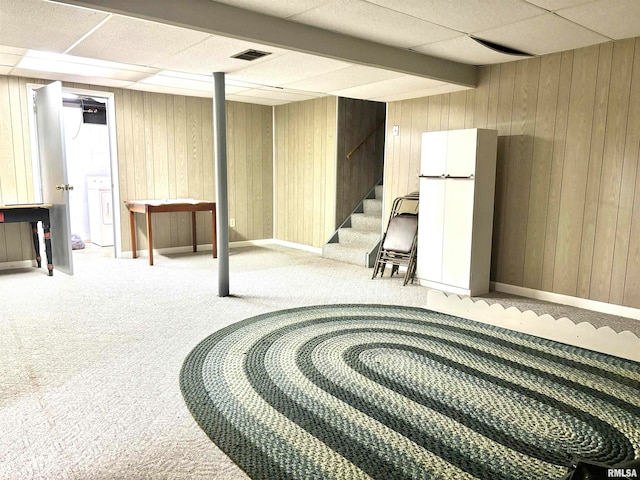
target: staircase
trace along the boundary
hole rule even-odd
[[[382,233],[382,185],[376,185],[362,202],[337,230],[327,244],[323,245],[323,257],[371,268],[375,262]]]

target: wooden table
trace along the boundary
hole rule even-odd
[[[36,256],[37,267],[41,269],[40,245],[37,224],[40,221],[43,225],[46,255],[47,259],[48,275],[52,277],[53,273],[52,253],[50,229],[50,219],[49,208],[53,205],[40,203],[42,204],[28,204],[0,205],[0,223],[9,223],[26,222],[31,223],[34,248]]]
[[[152,213],[169,212],[191,212],[193,253],[197,251],[196,227],[196,212],[203,211],[212,211],[212,237],[213,257],[217,259],[216,218],[216,203],[203,200],[183,199],[163,200],[129,200],[124,202],[128,209],[130,214],[130,221],[132,252],[133,258],[137,258],[136,230],[134,213],[145,213],[149,248],[149,265],[153,265],[153,237],[151,217]]]

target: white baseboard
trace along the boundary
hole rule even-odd
[[[229,242],[229,248],[238,248],[252,246],[256,246],[269,245],[274,244],[274,239],[259,239],[257,240],[251,240],[243,241]]]
[[[35,260],[19,260],[21,261],[16,261],[4,262],[0,263],[0,270],[22,269],[23,268],[32,268],[36,266]],[[43,258],[43,262],[46,269],[46,260]]]
[[[322,254],[322,248],[314,247],[307,245],[286,241],[278,239],[273,239],[272,242],[274,244],[296,249],[302,250],[318,254]]]
[[[323,250],[303,245],[270,238],[271,239],[264,239],[230,242],[229,249],[253,246],[260,246],[277,244],[291,248],[295,248],[310,251],[314,253],[321,253]],[[192,252],[193,248],[190,244],[187,246],[169,247],[154,249],[154,255],[182,253],[187,253]],[[196,246],[198,251],[212,251],[212,244],[209,243]],[[132,258],[132,251],[123,251],[121,258]],[[138,256],[148,256],[148,249],[138,250],[137,251]]]
[[[497,326],[564,343],[640,362],[640,339],[633,333],[629,331],[616,332],[608,326],[597,328],[586,322],[576,324],[571,320],[565,317],[557,319],[548,314],[538,315],[530,310],[522,312],[517,307],[510,307],[506,309],[500,304],[488,304],[480,299],[475,301],[468,297],[460,297],[454,294],[449,295],[441,291],[429,290],[427,294],[427,308],[444,313]]]
[[[491,282],[491,288],[496,291],[562,304],[595,311],[608,314],[625,317],[637,320],[640,320],[640,309],[602,302],[560,294],[517,286],[496,282]]]

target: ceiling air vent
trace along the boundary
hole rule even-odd
[[[272,54],[269,52],[265,52],[252,49],[247,50],[232,56],[231,58],[235,58],[244,60],[248,61],[252,61],[263,57]]]

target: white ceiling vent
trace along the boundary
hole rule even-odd
[[[516,56],[527,57],[533,57],[534,55],[512,48],[492,42],[486,40],[471,36],[472,39],[482,45],[490,49],[503,54]]]
[[[235,58],[244,60],[248,61],[252,61],[263,57],[272,54],[269,52],[265,52],[252,49],[249,49],[232,56],[231,58]]]

